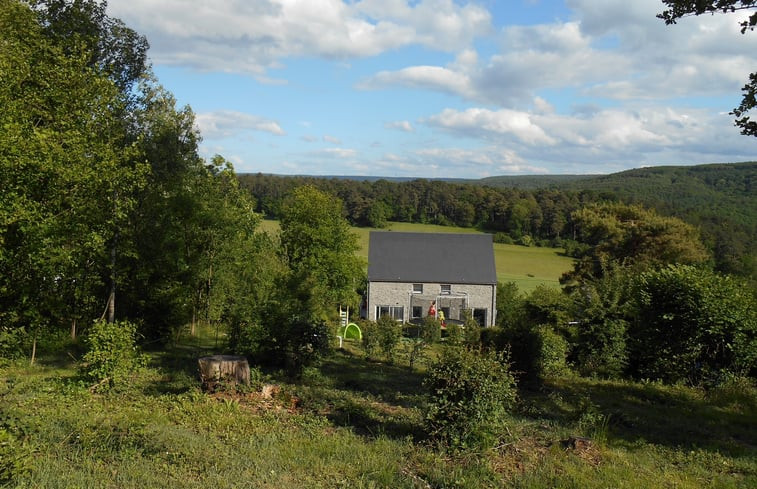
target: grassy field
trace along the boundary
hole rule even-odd
[[[498,281],[503,282],[515,282],[521,291],[527,293],[539,285],[559,286],[559,279],[561,275],[572,268],[573,260],[561,254],[562,250],[553,248],[527,247],[494,243],[495,263]],[[382,231],[413,232],[466,233],[479,233],[476,229],[445,226],[393,222]],[[369,232],[377,229],[356,227],[352,230],[358,235],[360,246],[360,255],[367,260]],[[275,232],[279,230],[278,221],[266,220],[261,224],[261,229],[270,232]]]
[[[293,383],[275,372],[268,372],[262,382],[276,384],[273,397],[263,397],[258,390],[204,394],[195,375],[197,356],[214,353],[214,332],[205,330],[203,338],[152,354],[151,367],[134,375],[130,385],[117,392],[94,395],[78,376],[73,360],[78,354],[75,348],[52,357],[43,355],[37,366],[0,360],[0,430],[13,434],[16,444],[0,443],[0,478],[11,456],[20,456],[13,481],[5,481],[8,487],[31,488],[328,488],[682,488],[757,488],[757,398],[753,387],[723,388],[709,391],[647,383],[611,382],[568,377],[552,379],[538,390],[523,390],[497,445],[490,450],[449,453],[429,442],[424,435],[423,418],[427,409],[420,371],[410,371],[402,359],[397,365],[365,360],[357,344],[336,352],[317,369],[308,370],[303,380]]]

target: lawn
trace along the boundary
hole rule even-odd
[[[494,243],[495,264],[498,282],[515,282],[521,291],[527,293],[541,284],[558,287],[560,276],[571,269],[573,265],[573,259],[563,255],[561,249],[541,247],[527,247]],[[477,229],[445,226],[393,222],[381,231],[413,232],[466,233],[478,233]],[[358,235],[360,247],[359,255],[367,260],[368,250],[369,232],[377,229],[353,227],[353,231]],[[278,221],[264,220],[261,225],[262,230],[276,233],[279,229]]]
[[[263,382],[277,385],[275,396],[265,399],[257,389],[212,394],[203,392],[195,375],[197,356],[214,353],[214,331],[206,330],[202,341],[187,341],[166,350],[152,353],[152,364],[119,391],[95,395],[77,375],[74,348],[51,357],[43,352],[38,365],[6,361],[0,364],[0,430],[13,434],[16,445],[0,444],[0,479],[9,455],[21,455],[29,471],[19,470],[10,487],[31,488],[97,487],[102,488],[370,488],[485,487],[540,488],[722,488],[757,487],[757,402],[754,387],[724,388],[706,391],[679,386],[562,377],[549,380],[537,390],[523,389],[494,449],[449,453],[431,444],[424,434],[423,419],[427,406],[420,371],[410,371],[402,358],[397,364],[365,360],[359,345],[351,344],[328,357],[319,368],[309,369],[301,381],[293,382],[275,371],[266,373]]]

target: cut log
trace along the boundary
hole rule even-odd
[[[212,356],[204,357],[198,359],[200,376],[204,389],[214,391],[221,385],[228,384],[240,384],[249,385],[250,381],[250,369],[247,359],[243,356],[221,355],[216,355]]]

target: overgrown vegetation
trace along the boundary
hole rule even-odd
[[[756,429],[757,299],[753,289],[754,250],[744,248],[754,234],[753,164],[690,170],[705,188],[732,196],[731,205],[744,204],[727,227],[704,226],[704,245],[694,224],[718,221],[706,212],[681,212],[689,223],[631,202],[620,192],[501,189],[421,180],[400,183],[247,176],[240,180],[224,157],[200,158],[192,110],[180,107],[150,74],[146,39],[106,14],[106,5],[92,0],[0,0],[0,127],[0,435],[0,484],[21,487],[334,487],[624,487],[729,487],[757,485]],[[562,289],[540,285],[525,293],[512,282],[497,286],[497,327],[480,329],[471,317],[446,329],[432,316],[404,326],[387,317],[363,324],[363,341],[333,352],[337,310],[357,310],[366,285],[357,237],[348,224],[382,226],[389,220],[475,226],[495,232],[497,241],[529,246],[560,245],[577,260]],[[253,365],[253,386],[203,393],[196,377],[197,356],[231,352],[246,355]],[[261,213],[281,218],[280,234],[260,232]],[[641,174],[650,179],[678,178],[680,170],[661,169]],[[669,215],[681,209],[654,204],[640,193],[638,199]]]
[[[16,362],[0,368],[0,418],[4,430],[13,435],[13,444],[0,446],[16,460],[11,487],[220,487],[340,487],[560,487],[749,487],[757,483],[757,452],[751,441],[757,437],[757,392],[752,382],[734,381],[709,390],[649,382],[606,381],[569,377],[547,379],[539,390],[522,389],[506,414],[500,410],[500,426],[487,432],[488,449],[451,451],[431,441],[426,426],[434,401],[422,386],[423,372],[409,370],[403,360],[396,366],[364,360],[359,343],[346,343],[344,349],[326,357],[318,369],[308,368],[295,384],[272,369],[265,372],[262,381],[272,395],[265,397],[261,391],[203,393],[195,375],[196,357],[213,350],[215,331],[201,326],[194,337],[185,334],[175,347],[152,353],[150,366],[134,376],[125,389],[93,394],[79,379],[75,363],[64,350],[53,356],[42,353],[37,366]],[[491,367],[471,368],[455,370],[463,387]],[[475,365],[480,357],[468,357]],[[488,374],[479,381],[491,382]]]

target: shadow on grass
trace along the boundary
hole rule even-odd
[[[199,386],[198,359],[204,356],[212,355],[217,352],[214,348],[198,345],[184,343],[182,344],[170,345],[156,348],[145,352],[149,354],[150,360],[149,365],[162,373],[158,380],[150,383],[143,389],[145,395],[181,394]]]
[[[586,379],[560,379],[546,383],[540,392],[524,392],[526,416],[551,420],[562,427],[574,427],[588,410],[600,414],[609,419],[608,427],[610,444],[616,443],[632,448],[643,443],[651,443],[678,448],[711,450],[732,456],[757,455],[757,413],[753,403],[746,405],[719,405],[710,401],[698,390],[651,384],[646,384],[590,380]]]
[[[321,364],[320,373],[330,384],[326,387],[315,387],[305,394],[305,403],[336,425],[351,428],[355,433],[368,437],[384,436],[396,439],[411,437],[417,441],[425,437],[422,425],[421,413],[425,398],[421,375],[404,367],[369,361],[357,357],[345,351],[337,351]]]

